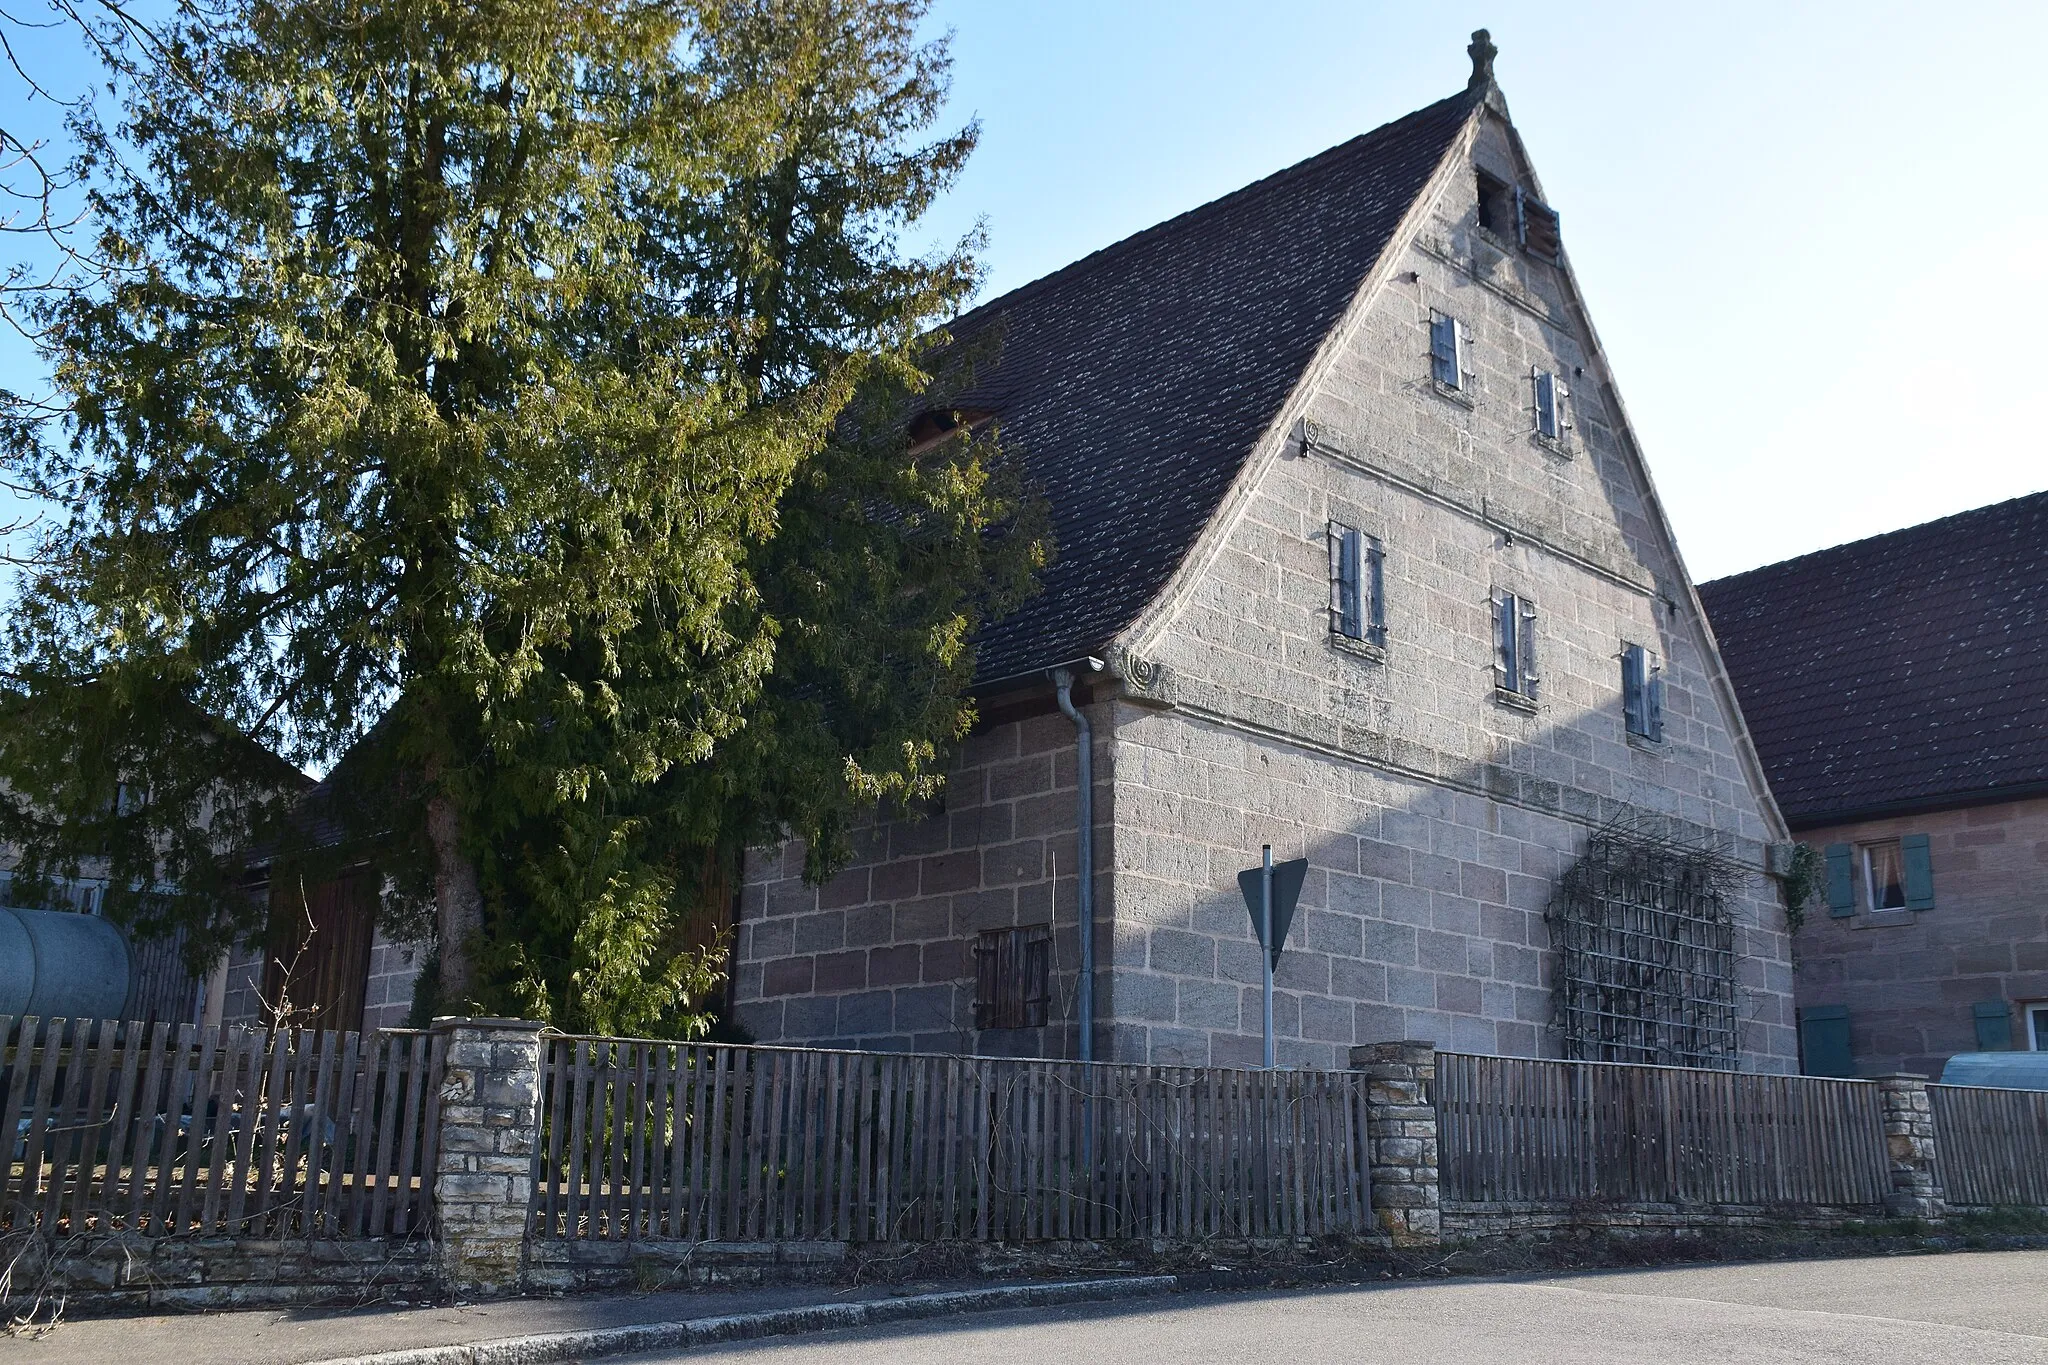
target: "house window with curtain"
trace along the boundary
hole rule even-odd
[[[1349,641],[1383,647],[1386,640],[1384,593],[1384,552],[1380,541],[1353,528],[1332,521],[1328,526],[1330,584],[1329,626],[1332,636],[1340,642]]]
[[[1864,879],[1866,891],[1866,904],[1873,910],[1904,909],[1906,904],[1903,860],[1899,840],[1890,840],[1861,846]]]
[[[1854,916],[1860,908],[1873,912],[1902,910],[1921,911],[1934,909],[1935,901],[1930,839],[1926,833],[1908,833],[1892,839],[1830,844],[1825,847],[1825,895],[1830,915],[1839,919]]]

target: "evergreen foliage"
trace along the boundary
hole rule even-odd
[[[7,829],[33,873],[107,858],[116,913],[186,927],[200,956],[261,918],[230,886],[251,840],[291,857],[372,858],[433,914],[441,1007],[522,1013],[578,1030],[690,1032],[722,964],[705,912],[745,843],[787,830],[808,841],[815,876],[831,871],[859,809],[934,792],[945,747],[971,724],[972,632],[1027,593],[1047,550],[1043,514],[989,430],[910,448],[905,423],[967,376],[931,329],[972,289],[974,240],[921,259],[899,237],[959,172],[976,129],[925,140],[947,88],[945,44],[918,42],[923,0],[243,0],[169,36],[174,60],[134,84],[122,129],[86,127],[106,271],[94,285],[45,300],[35,318],[62,395],[55,427],[19,398],[7,406],[7,469],[59,510],[9,628],[0,749]],[[299,811],[264,751],[333,773],[311,812]],[[116,781],[147,798],[109,802]]]

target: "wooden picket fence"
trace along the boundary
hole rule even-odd
[[[1443,1198],[1474,1202],[1560,1202],[1581,1201],[1847,1207],[1881,1205],[1890,1186],[1880,1095],[1869,1082],[1639,1065],[1522,1059],[1443,1053],[1438,1055],[1435,1088]]]
[[[1929,1086],[1939,1174],[1949,1203],[1958,1206],[2048,1205],[2048,1092],[1941,1085]]]
[[[1254,1237],[1359,1232],[1373,1225],[1367,1196],[1362,1079],[1349,1072],[1243,1071],[727,1046],[556,1036],[545,1043],[542,1078],[544,1152],[535,1200],[534,1231],[548,1239],[879,1240]]]
[[[133,1022],[0,1017],[0,1115],[13,1148],[0,1183],[0,1229],[40,1228],[59,1234],[124,1230],[155,1236],[203,1234],[348,1237],[403,1236],[425,1227],[430,1211],[419,1173],[433,1171],[443,1042],[425,1033],[392,1029],[373,1034],[204,1028]]]

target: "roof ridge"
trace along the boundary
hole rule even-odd
[[[2016,505],[2034,500],[2048,500],[2048,489],[2043,489],[1903,527],[1820,548],[1787,559],[1758,566],[1699,584],[1701,592],[1761,575],[1789,569],[1829,556],[1843,554],[1888,540],[1928,532],[1936,528],[2009,510]]]
[[[955,332],[997,311],[1077,273],[1101,265],[1173,229],[1181,229],[1259,191],[1268,191],[1280,182],[1308,173],[1311,169],[1395,129],[1459,103],[1476,104],[1485,94],[1468,88],[1361,133],[1167,219],[1138,230],[1036,278],[974,306],[942,325],[944,330]]]

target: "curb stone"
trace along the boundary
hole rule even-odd
[[[668,1322],[525,1336],[326,1359],[312,1365],[540,1365],[606,1356],[941,1317],[963,1313],[1147,1297],[1175,1292],[1183,1287],[1177,1275],[1158,1275],[945,1292],[847,1303],[822,1304]]]

